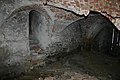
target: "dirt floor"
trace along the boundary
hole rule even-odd
[[[47,59],[43,65],[39,65],[35,66],[36,65],[31,66],[31,68],[23,74],[14,80],[120,80],[120,57],[117,57],[109,56],[106,54],[104,54],[97,52],[81,51],[76,50],[68,54],[62,56],[60,55],[56,57],[57,56],[50,57]]]

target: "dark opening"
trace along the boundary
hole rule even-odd
[[[29,32],[30,46],[30,51],[32,55],[36,54],[37,56],[40,52],[41,54],[42,49],[45,49],[49,42],[49,38],[48,40],[49,37],[48,32],[49,34],[48,29],[48,25],[47,27],[48,21],[47,22],[46,17],[44,13],[41,13],[35,10],[33,10],[29,12]]]
[[[37,34],[36,33],[39,26],[39,23],[41,23],[39,19],[40,15],[38,14],[40,13],[34,10],[33,10],[29,12],[29,38],[30,50],[30,54],[33,53],[35,54],[35,52],[38,48],[39,50],[38,41],[36,38]]]

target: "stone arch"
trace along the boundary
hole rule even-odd
[[[3,65],[0,65],[0,67],[5,67],[1,69],[3,70],[0,70],[0,79],[4,79],[4,76],[9,75],[8,77],[18,76],[16,75],[18,75],[26,69],[26,64],[25,66],[26,61],[28,58],[30,54],[29,45],[29,25],[28,23],[29,17],[28,15],[31,10],[35,10],[41,13],[45,16],[46,19],[49,24],[48,26],[51,26],[51,21],[50,23],[51,19],[49,15],[48,15],[46,11],[42,6],[41,4],[31,4],[33,5],[22,6],[17,9],[14,10],[4,21],[0,27],[1,27],[0,32],[0,42],[3,42],[0,44],[0,48],[4,49],[4,48],[8,51],[6,51],[0,54],[3,54],[5,58],[5,59],[2,60],[4,61],[0,61],[0,63]],[[0,58],[2,57],[3,58],[1,55]],[[9,70],[10,72],[10,73],[8,72]]]
[[[86,34],[86,38],[84,39],[86,47],[87,45],[88,47],[88,48],[101,51],[105,52],[110,54],[112,50],[113,52],[116,47],[116,50],[119,45],[119,38],[118,34],[119,36],[119,31],[111,21],[104,16],[100,14],[96,15],[93,15],[93,18],[91,14],[90,17],[87,18],[88,22],[85,20],[86,21],[86,25],[88,25],[89,23],[89,28],[88,29]],[[91,20],[91,24],[90,26],[89,22]]]
[[[2,27],[7,24],[5,23],[8,22],[10,18],[14,18],[15,16],[15,18],[19,16],[19,13],[21,13],[21,14],[25,12],[27,19],[27,21],[23,23],[27,23],[28,22],[29,23],[29,16],[28,16],[30,11],[32,11],[33,10],[38,12],[44,16],[45,16],[46,19],[50,27],[51,25],[51,19],[47,12],[43,6],[44,5],[38,4],[32,4],[30,5],[22,6],[14,10],[5,20],[1,26]],[[29,30],[26,34],[27,36],[25,37],[29,37],[29,33],[28,35]],[[25,26],[29,26],[29,24],[28,24]],[[1,32],[5,33],[2,31],[1,31]],[[51,31],[48,32],[51,33]],[[16,15],[17,15],[17,16],[16,17]],[[28,27],[28,28],[29,28],[30,27]],[[26,29],[27,29],[27,28],[26,27]]]
[[[29,13],[29,32],[30,30],[29,34],[30,44],[32,43],[33,44],[29,46],[31,46],[31,50],[32,49],[36,52],[38,52],[39,49],[45,50],[47,46],[51,43],[50,36],[51,38],[50,34],[51,35],[49,27],[50,27],[49,19],[48,21],[46,17],[44,14],[44,13],[36,11],[37,10],[31,10]]]

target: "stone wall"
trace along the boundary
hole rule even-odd
[[[3,76],[6,76],[11,77],[19,75],[19,74],[27,69],[26,64],[28,61],[30,57],[29,36],[29,17],[30,11],[34,10],[37,11],[42,18],[39,19],[42,20],[44,19],[45,20],[42,22],[45,23],[45,25],[43,23],[42,25],[43,30],[46,26],[46,29],[39,33],[44,35],[40,35],[38,34],[40,42],[39,44],[41,45],[42,44],[41,48],[43,48],[43,50],[46,50],[47,46],[54,42],[55,42],[56,39],[53,38],[53,34],[60,31],[65,28],[65,27],[80,18],[70,12],[52,7],[46,6],[45,7],[41,1],[31,1],[27,0],[25,1],[17,0],[7,1],[1,0],[0,15],[0,52],[0,56],[1,60],[0,63],[3,65],[0,65],[0,75],[1,79],[7,78]],[[47,53],[47,51],[44,51],[48,56],[50,52],[48,49],[49,52]],[[45,38],[44,37],[44,36],[48,37],[47,39]],[[44,22],[44,21],[48,21],[46,22]],[[46,24],[48,24],[47,26]],[[43,34],[47,34],[45,35]]]
[[[84,45],[82,43],[83,39],[84,41],[83,37],[86,36],[87,38],[87,30],[88,30],[90,26],[83,26],[87,23],[81,22],[78,20],[84,18],[84,16],[80,16],[79,14],[75,14],[78,12],[72,11],[75,9],[67,9],[62,6],[62,7],[54,5],[46,5],[46,7],[44,3],[47,1],[41,0],[1,0],[0,3],[0,60],[1,58],[0,63],[3,65],[0,65],[0,76],[3,79],[5,78],[1,76],[7,76],[12,77],[19,74],[24,71],[25,71],[26,67],[26,63],[28,62],[30,55],[30,51],[29,36],[30,38],[29,31],[30,25],[33,29],[33,31],[35,35],[35,40],[36,38],[39,42],[39,45],[42,50],[43,48],[43,52],[40,53],[46,53],[46,56],[57,54],[63,52],[68,52],[74,49],[80,45]],[[34,23],[32,24],[30,24],[29,23],[30,21]],[[30,18],[30,14],[34,17],[32,18],[31,16]],[[56,2],[55,0],[53,3]],[[33,13],[30,12],[34,11],[33,12]],[[93,22],[95,22],[94,19]],[[35,19],[36,21],[33,20]],[[38,21],[37,23],[35,22]],[[85,24],[80,24],[83,23]]]

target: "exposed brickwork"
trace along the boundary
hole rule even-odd
[[[63,10],[56,8],[50,7],[51,13],[52,11],[55,15],[55,18],[60,19],[71,20],[75,18],[76,17],[78,16],[75,16],[75,15],[71,13],[67,13]]]
[[[57,7],[63,8],[69,10],[70,10],[76,13],[82,15],[83,13],[86,17],[89,13],[89,11],[95,11],[99,12],[104,15],[111,20],[111,23],[112,21],[119,30],[120,28],[120,18],[116,18],[116,17],[120,17],[120,0],[46,0],[48,1],[47,4],[56,6]]]

